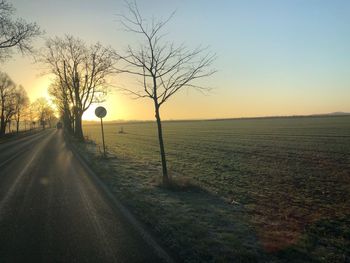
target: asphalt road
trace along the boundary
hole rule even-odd
[[[152,248],[145,243],[141,237],[117,210],[90,177],[88,172],[67,146],[65,142],[61,131],[49,130],[8,142],[0,144],[0,262],[161,262]]]

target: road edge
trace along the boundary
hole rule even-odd
[[[134,228],[138,232],[142,238],[155,252],[158,256],[166,262],[171,263],[176,262],[166,251],[161,245],[159,245],[155,238],[148,232],[140,221],[121,203],[104,183],[93,170],[88,164],[89,160],[83,155],[79,151],[72,141],[66,140],[69,147],[73,153],[79,161],[87,171],[91,177],[97,184],[104,193],[121,213],[124,217]]]

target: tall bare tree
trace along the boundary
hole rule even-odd
[[[11,56],[13,49],[17,48],[20,52],[25,53],[32,52],[33,48],[32,41],[38,36],[42,34],[39,27],[36,23],[30,23],[21,18],[14,18],[15,9],[12,4],[5,0],[0,0],[0,60],[4,60]]]
[[[6,131],[6,127],[15,113],[15,105],[14,100],[15,96],[16,86],[15,84],[7,74],[3,72],[0,72],[0,136],[4,135]]]
[[[172,17],[172,14],[167,20],[161,21],[155,21],[154,19],[149,23],[143,18],[137,6],[136,2],[127,2],[129,15],[121,15],[121,23],[127,31],[142,36],[143,42],[135,47],[129,46],[124,54],[116,53],[116,57],[119,61],[119,65],[117,69],[117,73],[127,73],[140,78],[140,84],[139,89],[129,89],[123,88],[121,89],[136,98],[148,98],[153,101],[157,126],[163,177],[163,184],[168,185],[170,178],[168,173],[164,143],[163,139],[162,126],[160,111],[161,106],[175,94],[184,89],[189,88],[193,88],[203,92],[208,91],[208,89],[193,82],[198,79],[210,76],[216,71],[210,68],[216,56],[204,48],[199,47],[192,50],[187,49],[184,45],[177,46],[173,43],[164,40],[164,34],[162,31]]]
[[[56,76],[55,84],[55,88],[57,92],[55,96],[55,101],[59,100],[65,114],[74,118],[74,134],[79,139],[83,140],[82,119],[83,113],[89,108],[91,104],[102,100],[106,94],[107,90],[106,78],[112,71],[113,62],[111,50],[98,43],[90,46],[88,46],[81,40],[68,35],[63,38],[56,37],[49,39],[46,43],[46,48],[40,61],[48,67],[51,73]]]
[[[16,130],[17,134],[19,131],[19,127],[20,121],[23,116],[22,115],[24,114],[25,108],[29,106],[29,99],[25,90],[21,85],[19,85],[14,92],[14,104],[15,112]]]

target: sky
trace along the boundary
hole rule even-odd
[[[346,0],[224,0],[220,1],[204,0],[138,0],[139,9],[145,18],[167,18],[173,11],[177,12],[165,29],[167,41],[177,44],[185,43],[188,48],[194,48],[199,45],[207,46],[218,56],[212,67],[217,70],[216,74],[197,83],[213,88],[211,92],[204,95],[194,90],[185,90],[177,94],[162,106],[161,113],[163,119],[196,119],[317,114],[340,111],[350,112],[350,1]],[[98,42],[122,52],[128,44],[135,45],[139,40],[131,32],[124,32],[116,14],[127,13],[124,1],[118,0],[11,0],[16,10],[16,15],[30,21],[36,21],[46,33],[44,37],[61,36],[72,34],[91,44]],[[33,63],[33,59],[17,54],[1,66],[1,70],[7,72],[16,83],[24,86],[32,100],[42,96],[48,96],[46,90],[50,83],[51,77],[43,74],[43,65]],[[147,120],[155,118],[151,99],[135,100],[111,88],[106,101],[100,104],[107,108],[107,120]],[[135,85],[135,79],[125,75],[117,75],[112,80],[112,84],[126,87]],[[84,115],[84,119],[95,119],[93,112],[97,105],[93,105]],[[44,39],[39,39],[34,44],[38,48],[43,47]]]

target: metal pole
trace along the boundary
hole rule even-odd
[[[103,147],[104,157],[106,157],[105,146],[104,134],[103,123],[102,118],[100,118],[101,122],[102,137]]]

